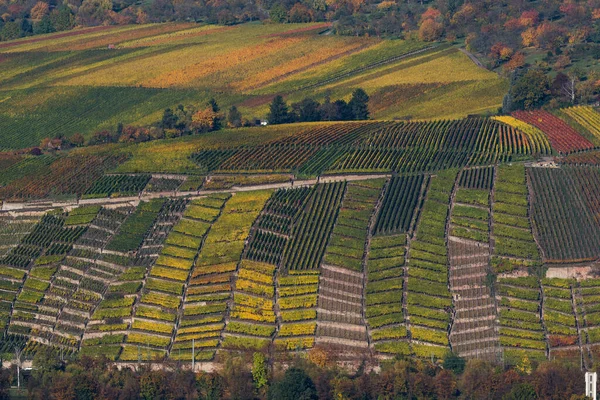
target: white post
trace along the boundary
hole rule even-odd
[[[597,373],[595,372],[586,372],[585,374],[586,388],[585,392],[587,397],[591,398],[593,400],[597,400],[596,390],[597,382]]]
[[[22,349],[18,348],[20,347],[15,346],[16,365],[17,367],[17,384],[19,391],[20,389],[20,373],[21,361]]]

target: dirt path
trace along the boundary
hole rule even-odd
[[[459,50],[472,60],[477,66],[483,69],[487,70],[487,68],[482,64],[480,60],[476,58],[477,57],[465,49],[463,48],[459,48]]]
[[[339,175],[322,177],[318,179],[300,180],[292,182],[288,182],[247,186],[235,186],[229,189],[211,190],[187,191],[149,193],[138,196],[115,198],[84,199],[67,203],[54,203],[50,201],[37,203],[3,203],[1,211],[9,212],[29,211],[42,209],[49,210],[61,207],[73,209],[81,205],[112,205],[128,203],[136,205],[141,201],[148,201],[155,198],[168,197],[172,198],[181,197],[198,198],[217,193],[230,193],[295,187],[306,186],[310,186],[320,183],[325,183],[345,181],[357,181],[384,178],[388,178],[392,174],[376,174],[366,175]]]

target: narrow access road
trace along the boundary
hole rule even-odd
[[[155,198],[168,197],[174,198],[179,197],[198,198],[217,193],[231,193],[296,187],[305,186],[310,186],[320,183],[326,183],[344,181],[357,181],[384,178],[389,178],[391,174],[354,175],[343,175],[325,176],[318,179],[298,180],[291,182],[287,182],[246,186],[235,186],[228,189],[210,190],[188,191],[174,191],[151,193],[146,193],[140,196],[108,198],[81,199],[77,201],[67,202],[58,202],[54,203],[50,200],[39,204],[33,203],[17,203],[3,202],[1,211],[12,213],[16,213],[24,211],[40,211],[41,209],[48,210],[63,207],[61,208],[72,209],[84,205],[92,205],[115,206],[126,204],[136,205],[141,201],[148,201]]]

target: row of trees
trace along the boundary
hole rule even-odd
[[[66,6],[57,7],[52,4],[52,12],[50,3],[40,2],[34,4],[29,11],[25,11],[21,3],[7,6],[7,2],[0,4],[0,40],[10,40],[31,35],[49,33],[68,30],[75,26],[75,16],[70,8]],[[4,7],[6,12],[2,13]]]
[[[95,145],[111,143],[139,143],[158,139],[171,138],[220,130],[225,126],[232,128],[256,126],[262,122],[256,118],[246,119],[235,105],[231,106],[227,113],[222,112],[216,100],[212,97],[203,108],[180,105],[174,108],[168,108],[164,110],[162,118],[158,123],[150,126],[125,126],[119,123],[115,131],[106,130],[95,132],[86,143],[84,136],[78,133],[68,137],[62,135],[52,138],[41,139],[40,146],[31,150],[31,154],[38,155],[45,151],[60,150],[87,145]],[[350,101],[338,100],[331,102],[328,94],[323,105],[310,98],[292,104],[291,111],[281,96],[276,96],[271,104],[268,119],[269,123],[275,124],[299,122],[347,120],[364,120],[369,118],[368,102],[369,96],[361,89],[356,89],[353,93]]]
[[[529,400],[539,399],[584,400],[584,376],[578,366],[554,362],[546,362],[534,367],[528,362],[515,368],[504,368],[479,360],[466,361],[450,354],[442,363],[398,358],[382,362],[380,370],[376,373],[363,362],[357,371],[349,371],[337,365],[333,351],[318,348],[310,351],[307,357],[297,357],[273,364],[263,353],[230,353],[220,360],[220,368],[217,372],[196,374],[175,364],[166,365],[161,369],[144,367],[118,369],[105,360],[83,357],[77,361],[63,362],[53,350],[43,349],[37,353],[33,361],[33,369],[26,383],[28,398],[36,400],[113,399],[126,400],[130,399],[159,400],[163,399],[314,400],[345,399],[349,400],[402,399],[474,399]],[[0,371],[0,399],[8,399],[8,387],[16,378],[14,369]]]
[[[354,90],[350,101],[348,102],[342,99],[331,101],[329,92],[326,94],[324,103],[322,104],[311,98],[306,98],[299,102],[291,104],[291,110],[281,95],[275,97],[270,105],[270,109],[267,119],[270,124],[279,124],[295,122],[334,121],[365,120],[369,119],[369,112],[368,105],[369,97],[363,89],[358,88]]]
[[[269,20],[280,23],[295,22],[334,21],[334,32],[343,35],[357,35],[411,37],[415,32],[423,41],[464,38],[469,49],[489,57],[490,66],[508,62],[518,63],[524,47],[534,47],[554,52],[562,48],[600,41],[600,0],[547,0],[523,3],[519,0],[498,1],[486,0],[471,2],[459,0],[401,1],[370,2],[363,0],[313,0],[309,1],[283,0],[263,0],[256,2],[241,2],[233,0],[210,2],[187,0],[152,0],[141,2],[129,0],[71,0],[62,4],[52,0],[27,0],[18,2],[0,2],[0,38],[6,40],[21,36],[69,29],[75,25],[90,26],[106,24],[122,24],[192,20],[210,23],[232,24],[256,20]]]

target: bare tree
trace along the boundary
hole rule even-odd
[[[17,384],[19,391],[20,389],[20,371],[22,360],[22,349],[17,346],[14,347],[15,353],[16,364],[17,370]]]
[[[575,104],[577,89],[578,78],[576,74],[570,73],[568,75],[568,80],[562,85],[561,90],[564,95],[570,100],[572,104]]]

